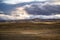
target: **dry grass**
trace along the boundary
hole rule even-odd
[[[36,23],[26,22],[28,23],[24,22],[26,23],[0,23],[0,36],[1,40],[60,40],[60,23],[56,22],[40,22]]]

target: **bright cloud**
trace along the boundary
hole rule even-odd
[[[26,2],[37,1],[48,1],[46,0],[2,0],[2,3],[11,4],[17,4],[22,2]]]
[[[54,4],[60,5],[60,0],[55,0]]]
[[[60,14],[52,15],[28,15],[31,17],[27,17],[27,16],[23,18],[21,17],[23,16],[19,17],[21,16],[17,17],[10,15],[0,14],[0,19],[7,20],[15,20],[26,19],[32,19],[36,18],[45,19],[60,19]]]
[[[60,0],[53,0],[59,2]]]
[[[34,0],[37,1],[47,1],[45,0]]]
[[[17,4],[22,2],[26,2],[37,1],[44,1],[55,2],[59,4],[58,2],[60,2],[60,0],[2,0],[2,3],[11,4]]]
[[[3,14],[0,14],[0,19],[7,20],[15,20],[16,18],[12,16]]]
[[[1,2],[8,4],[15,4],[23,2],[29,2],[33,0],[4,0]]]

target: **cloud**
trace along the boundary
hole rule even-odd
[[[32,19],[36,18],[45,19],[60,19],[60,14],[55,14],[57,15],[31,15],[30,18]]]
[[[0,14],[0,21],[1,19],[6,20],[13,20],[15,18],[13,16],[2,14]]]
[[[17,7],[15,11],[14,9],[11,13],[11,14],[8,15],[4,14],[0,14],[0,21],[1,19],[6,20],[17,20],[24,19],[28,19],[30,17],[28,13],[27,15],[27,13],[24,9],[24,7],[18,7],[18,9]]]
[[[0,0],[1,3],[3,1],[1,0]]]
[[[1,11],[0,10],[0,14],[3,14],[5,12]]]
[[[53,1],[59,2],[60,0],[55,0]]]
[[[18,7],[18,9],[17,7],[15,11],[14,9],[11,13],[11,14],[8,15],[4,14],[0,14],[0,21],[1,19],[6,20],[15,20],[28,19],[32,19],[36,18],[45,19],[60,19],[60,14],[47,15],[38,15],[28,14],[25,9],[25,7]]]
[[[26,13],[24,15],[22,15],[19,10],[22,10],[22,12],[26,10],[22,10],[22,9],[24,9],[24,8],[16,8],[17,11],[15,11],[16,12],[12,11],[12,12],[14,12],[13,14],[10,15],[0,14],[0,21],[1,19],[4,19],[4,20],[19,20],[19,19],[32,19],[32,18],[40,18],[40,19],[60,19],[60,14],[56,14],[56,15],[31,15],[31,14]],[[19,0],[17,1],[17,0],[3,0],[2,3],[6,3],[6,4],[17,4],[17,3],[21,3],[21,2],[29,2],[33,0],[28,0],[28,1],[27,0],[24,0],[22,1],[22,0]],[[60,1],[59,0],[52,1],[52,3],[54,3],[54,4],[60,4]],[[49,3],[48,2],[44,4],[42,6],[41,5],[39,7],[43,8],[42,6],[43,6]],[[31,7],[31,5],[29,6],[29,5],[26,5],[29,8]],[[0,13],[4,13],[1,10]],[[16,13],[15,15],[14,13]],[[25,6],[24,6],[25,7]],[[16,15],[17,14],[17,15]]]
[[[51,2],[53,1],[54,2],[59,2],[60,0],[46,0]]]
[[[38,15],[28,14],[25,9],[25,7],[19,7],[17,8],[15,9],[17,10],[12,11],[11,14],[8,15],[4,14],[0,14],[0,21],[1,19],[4,20],[15,20],[28,19],[32,19],[36,18],[45,19],[60,19],[60,14],[50,15]],[[1,12],[2,12],[2,11],[1,10]]]
[[[16,20],[27,19],[32,19],[36,18],[45,19],[60,19],[60,14],[52,15],[28,15],[31,17],[27,17],[27,16],[23,18],[21,16],[17,17],[10,15],[0,14],[0,21],[1,19],[6,20]]]
[[[60,1],[58,0],[0,0],[0,2],[8,4],[16,4],[20,3],[25,2],[37,1]]]
[[[11,4],[17,4],[23,2],[29,2],[33,0],[3,0],[2,3]]]
[[[48,1],[46,0],[35,0],[38,1]]]
[[[53,3],[57,5],[60,5],[60,0],[53,0]]]
[[[26,11],[24,5],[23,7],[19,7],[15,9],[17,10],[14,10],[10,13],[12,14],[7,15],[3,14],[0,14],[0,21],[1,19],[6,20],[14,20],[27,19],[32,19],[36,18],[45,19],[60,19],[60,14],[56,13],[58,14],[48,15],[38,15],[28,14]],[[29,7],[31,6],[26,5]]]
[[[28,17],[24,17],[24,18],[21,16],[17,16],[19,17],[12,15],[10,15],[0,14],[0,21],[1,19],[6,20],[15,20],[26,19]]]

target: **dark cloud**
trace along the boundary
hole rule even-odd
[[[4,0],[0,0],[0,4],[2,1]]]

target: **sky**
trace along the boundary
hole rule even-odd
[[[7,12],[8,13],[13,11],[13,9],[16,9],[17,4],[24,3],[24,2],[32,2],[32,1],[48,1],[48,2],[51,2],[58,5],[58,4],[60,5],[60,0],[0,0],[0,13],[4,13]],[[2,19],[9,19],[10,20],[10,19],[15,19],[15,17],[14,16],[6,15],[5,14],[0,14],[0,18],[2,18]],[[47,16],[46,15],[45,16],[43,15],[41,17],[45,18],[44,17],[47,19],[51,17],[51,18],[54,18],[55,17],[55,18],[57,17],[60,18],[60,16],[56,16],[56,15],[50,15],[50,16]],[[28,15],[28,16],[31,16],[31,15]],[[35,17],[38,17],[38,16],[35,16]],[[20,17],[18,17],[18,20]],[[34,15],[32,16],[33,17]],[[23,18],[23,19],[25,19]],[[24,15],[25,16],[25,15]],[[40,16],[39,16],[40,17]],[[11,17],[12,17],[12,18]]]
[[[6,0],[2,0],[2,3],[11,4],[16,4],[20,3],[25,2],[37,1],[37,0]],[[39,1],[47,1],[45,0],[38,0]]]
[[[0,0],[0,3],[12,4],[16,4],[20,3],[25,2],[37,1],[44,1],[55,2],[60,2],[60,0]]]

